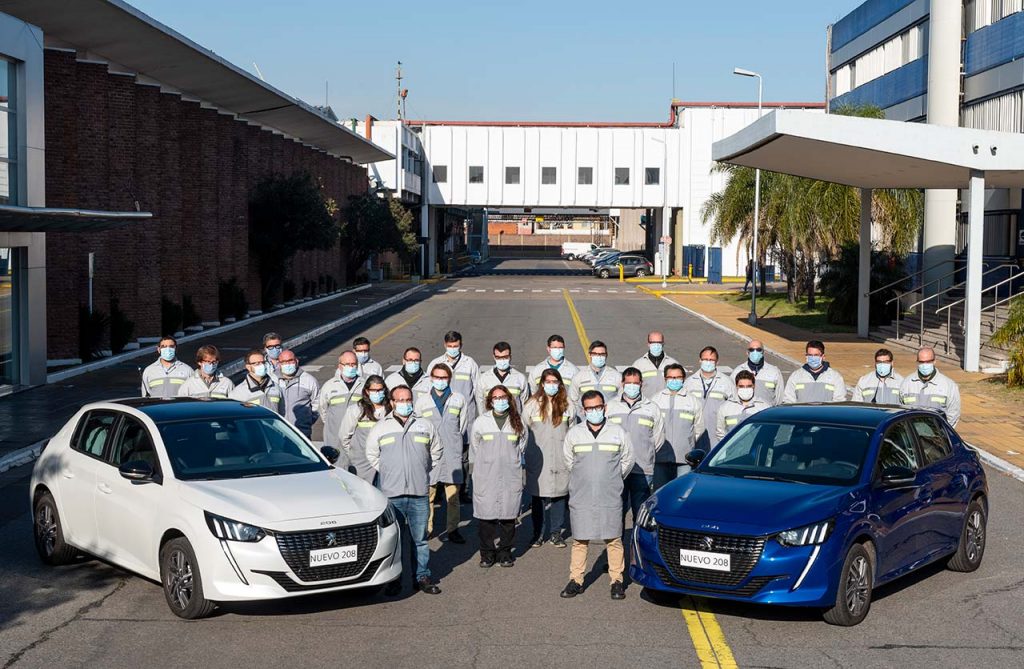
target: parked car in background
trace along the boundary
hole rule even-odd
[[[589,263],[596,257],[604,253],[618,250],[611,247],[603,247],[599,246],[577,258],[578,259]]]
[[[591,266],[595,266],[602,261],[622,253],[622,251],[615,249],[605,249],[598,253],[592,255],[587,261]]]
[[[593,270],[593,275],[601,278],[618,277],[619,273],[619,266],[623,266],[623,273],[625,277],[641,277],[650,276],[653,272],[653,266],[647,259],[641,256],[621,254],[613,259],[595,266]]]
[[[561,246],[561,256],[567,260],[574,260],[588,253],[594,249],[598,248],[597,244],[585,242],[563,242]]]

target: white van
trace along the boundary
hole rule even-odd
[[[570,260],[574,260],[582,256],[597,247],[596,244],[584,242],[563,242],[561,249],[561,254],[564,259]]]

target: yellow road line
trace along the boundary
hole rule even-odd
[[[738,666],[714,615],[704,600],[697,599],[687,596],[682,599],[682,612],[702,669],[737,669]]]
[[[573,322],[584,353],[584,359],[589,360],[589,352],[590,342],[581,319],[568,290],[563,288],[563,296],[566,302]]]
[[[421,314],[416,314],[401,323],[390,329],[372,341],[372,345],[376,345],[383,341],[406,326],[421,317]]]

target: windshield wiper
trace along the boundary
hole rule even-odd
[[[250,478],[281,475],[284,473],[276,470],[275,471],[261,472],[257,473],[253,473],[242,475],[241,478]]]
[[[743,478],[750,479],[796,483],[805,485],[809,485],[807,482],[783,477],[760,475],[744,475]]]

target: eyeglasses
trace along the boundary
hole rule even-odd
[[[747,352],[763,352],[763,347],[749,347]]]

